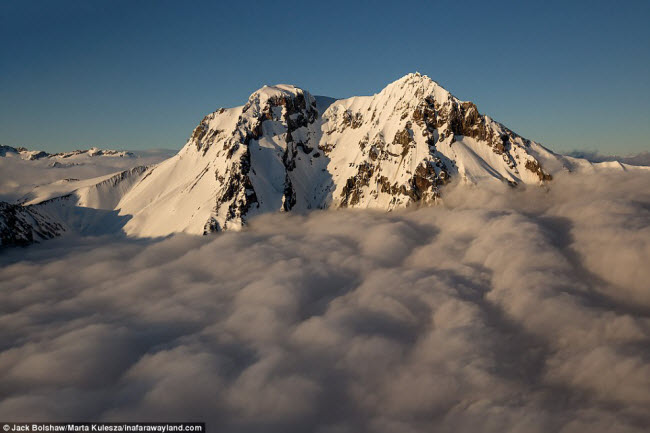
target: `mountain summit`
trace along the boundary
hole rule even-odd
[[[136,168],[99,178],[79,181],[72,179],[37,188],[20,202],[33,215],[51,215],[58,232],[66,229],[72,214],[76,225],[80,219],[79,209],[84,209],[82,221],[86,230],[99,220],[105,233],[107,225],[133,236],[161,236],[176,232],[203,234],[225,230],[238,230],[253,216],[268,212],[334,208],[373,208],[387,211],[412,205],[433,203],[440,198],[445,184],[454,179],[479,185],[488,182],[502,182],[512,185],[550,182],[553,173],[592,165],[586,161],[554,154],[539,144],[524,138],[480,112],[473,102],[461,101],[427,76],[413,72],[393,82],[377,94],[338,100],[312,95],[307,91],[290,85],[265,86],[252,94],[244,106],[232,108],[221,108],[202,119],[178,154],[154,166]],[[106,224],[111,215],[118,220]],[[12,209],[13,215],[22,209]]]

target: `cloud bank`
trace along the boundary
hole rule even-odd
[[[206,420],[209,429],[227,432],[557,432],[642,432],[650,426],[650,189],[650,175],[623,173],[590,177],[560,176],[549,190],[451,187],[442,206],[386,214],[360,211],[315,212],[308,215],[265,215],[253,221],[248,231],[207,237],[175,236],[159,241],[94,238],[62,239],[26,249],[9,251],[0,258],[0,420]]]

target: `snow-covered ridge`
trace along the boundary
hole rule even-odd
[[[597,163],[606,162],[618,162],[629,165],[636,166],[650,166],[650,151],[643,151],[635,154],[621,155],[612,155],[604,154],[594,151],[582,151],[576,150],[568,153],[567,155],[576,158],[585,159],[589,161]]]
[[[14,156],[14,155],[26,160],[36,160],[45,158],[56,159],[65,159],[77,157],[90,157],[103,156],[108,157],[131,158],[136,156],[132,152],[126,151],[121,151],[106,149],[101,149],[94,147],[84,150],[76,150],[68,152],[63,152],[51,154],[45,151],[29,150],[23,147],[14,148],[10,146],[0,145],[0,157]]]
[[[556,154],[537,143],[524,138],[480,112],[473,102],[461,101],[427,76],[415,72],[393,82],[377,94],[337,100],[325,97],[313,97],[308,91],[289,85],[265,86],[252,94],[244,105],[232,108],[221,108],[203,118],[179,153],[159,164],[132,169],[90,180],[68,180],[33,190],[23,203],[35,206],[65,194],[66,205],[111,211],[120,219],[119,229],[132,236],[161,236],[176,232],[203,234],[225,230],[238,230],[253,216],[269,212],[306,211],[310,209],[341,208],[370,208],[388,211],[409,206],[435,203],[444,196],[444,186],[453,179],[478,185],[490,182],[501,182],[514,187],[521,184],[537,185],[551,181],[555,173],[586,170],[629,169],[625,164],[597,164]],[[64,222],[67,213],[57,208],[55,216]],[[95,221],[94,215],[83,221]]]

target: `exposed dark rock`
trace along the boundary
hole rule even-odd
[[[322,153],[327,156],[334,148],[334,145],[332,144],[327,143],[323,145],[319,145],[319,151],[320,149]]]
[[[384,193],[388,193],[394,196],[398,194],[399,190],[399,188],[396,182],[392,185],[389,182],[388,178],[385,176],[380,176],[378,180],[380,185],[380,191]]]
[[[434,164],[430,161],[423,161],[416,169],[408,185],[402,185],[399,190],[400,193],[409,197],[414,202],[431,202],[439,197],[439,193],[438,186],[444,182],[436,173]],[[446,171],[444,176],[446,179]]]
[[[363,125],[363,116],[358,112],[353,114],[350,110],[346,110],[343,114],[343,125],[346,127],[350,127],[354,129],[358,128]]]
[[[374,167],[368,163],[364,163],[359,165],[357,174],[355,176],[348,178],[341,194],[342,199],[340,203],[340,207],[346,207],[358,204],[362,194],[361,188],[368,186],[374,172]]]
[[[217,193],[216,205],[214,211],[217,215],[223,206],[228,206],[225,220],[225,224],[233,220],[238,220],[244,223],[246,214],[252,206],[258,203],[257,197],[249,176],[251,168],[250,161],[250,152],[246,146],[246,150],[241,156],[239,160],[232,163],[225,175],[215,174],[216,177],[222,179],[224,189]],[[206,224],[208,231],[212,225]],[[221,227],[218,229],[223,229],[226,227]]]
[[[63,226],[38,210],[38,206],[28,206],[16,205],[4,202],[0,202],[0,248],[12,246],[25,246],[39,241],[53,238],[61,235],[66,230]]]
[[[19,150],[13,147],[4,145],[0,145],[0,157],[5,157],[8,153],[12,153],[16,154],[19,153]]]
[[[209,116],[206,116],[201,122],[194,130],[190,138],[190,139],[196,146],[197,150],[201,150],[203,146],[202,140],[205,135],[208,131],[208,126],[207,122],[209,121]]]
[[[43,151],[38,151],[40,152],[34,153],[29,155],[28,160],[35,160],[52,156],[48,153]],[[66,158],[73,155],[65,154],[60,157],[65,158]]]
[[[290,172],[296,167],[295,156],[295,151],[294,147],[289,142],[283,154],[282,160],[286,170]]]
[[[377,147],[373,145],[370,150],[369,152],[369,156],[372,161],[376,161],[379,157],[381,152],[380,151]]]
[[[413,113],[413,119],[418,125],[427,127],[433,130],[437,125],[437,116],[433,99],[431,96],[427,96],[416,108]]]
[[[539,177],[540,181],[548,181],[552,180],[552,176],[544,171],[541,166],[537,161],[533,160],[528,160],[525,164],[525,168],[534,173]]]
[[[402,149],[401,156],[405,156],[409,152],[410,144],[412,141],[412,133],[407,124],[407,126],[404,130],[397,132],[392,143],[401,145]]]
[[[206,222],[204,226],[203,233],[203,235],[207,235],[211,233],[218,232],[222,230],[221,227],[218,222],[214,217],[210,217]]]
[[[369,140],[369,136],[367,133],[359,142],[359,146],[362,151],[365,150],[365,149],[368,144]]]
[[[296,194],[294,189],[290,178],[288,172],[285,177],[283,197],[283,211],[290,211],[296,203]]]

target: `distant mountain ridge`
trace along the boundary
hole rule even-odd
[[[630,165],[645,166],[650,166],[650,152],[647,151],[623,156],[602,154],[595,151],[582,151],[576,150],[568,153],[567,155],[577,158],[585,159],[594,162],[608,162],[615,161]]]
[[[20,202],[26,206],[40,206],[60,224],[66,225],[70,206],[100,211],[83,214],[85,227],[98,217],[104,225],[111,215],[119,218],[119,224],[108,224],[131,236],[163,236],[177,232],[204,234],[225,230],[239,230],[254,216],[269,212],[303,212],[310,209],[369,208],[388,211],[415,205],[435,203],[442,197],[445,185],[454,179],[478,185],[488,182],[504,182],[514,187],[520,184],[542,184],[551,181],[554,173],[605,168],[629,169],[624,164],[609,162],[596,165],[584,160],[559,155],[530,140],[524,138],[479,111],[475,104],[457,99],[429,77],[414,72],[394,82],[377,94],[337,100],[322,96],[314,97],[308,91],[289,85],[265,86],[252,94],[243,106],[218,110],[204,117],[181,150],[174,156],[156,165],[136,167],[122,172],[87,180],[66,179],[35,190]],[[64,201],[52,207],[52,199],[66,197]]]
[[[34,150],[29,150],[24,147],[15,147],[3,145],[0,145],[0,157],[5,157],[9,154],[14,154],[26,160],[34,160],[46,158],[53,158],[64,159],[79,156],[84,156],[93,157],[98,156],[123,157],[135,157],[134,153],[127,151],[121,151],[106,149],[102,149],[94,147],[84,150],[76,150],[68,152],[50,153],[44,151]]]

